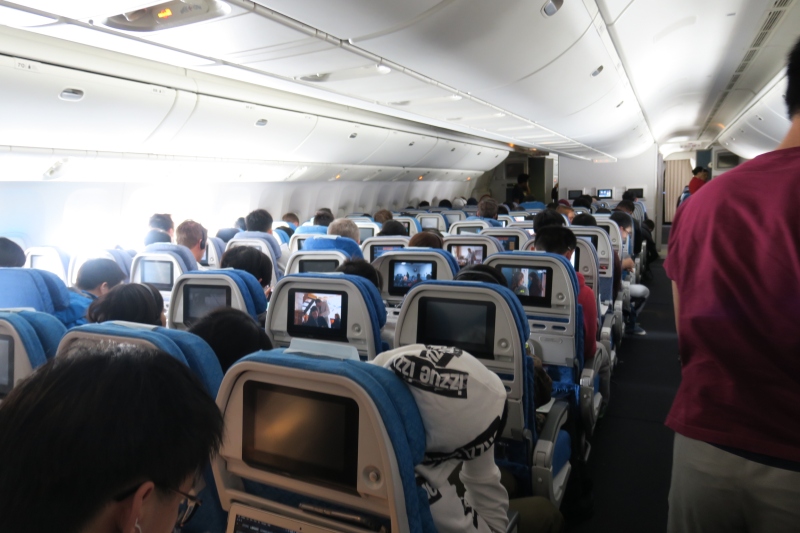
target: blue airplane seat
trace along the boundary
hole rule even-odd
[[[206,244],[207,248],[205,256],[206,256],[205,266],[220,268],[221,258],[225,251],[226,247],[226,241],[217,237],[208,237]]]
[[[495,219],[476,216],[477,215],[469,216],[464,220],[468,221],[473,220],[479,220],[483,221],[487,223],[491,226],[500,228],[504,227],[501,221]]]
[[[460,268],[456,259],[451,253],[441,249],[431,248],[420,248],[408,247],[401,250],[394,251],[400,253],[414,253],[422,250],[438,254],[445,258],[449,265],[453,276],[457,274]]]
[[[32,368],[35,369],[44,364],[56,355],[58,345],[61,339],[67,331],[66,327],[54,317],[45,313],[25,311],[17,312],[0,312],[0,321],[4,321],[16,330],[22,342]]]
[[[294,508],[304,503],[350,512],[373,518],[388,530],[421,533],[435,533],[426,491],[417,485],[414,468],[423,462],[425,451],[425,429],[415,401],[409,390],[390,370],[360,361],[335,359],[294,352],[287,354],[283,348],[252,354],[242,359],[230,369],[219,392],[218,403],[226,418],[225,422],[229,437],[213,464],[224,507],[230,511],[229,523],[247,516],[257,517],[262,512],[258,507],[246,507],[236,495],[240,484],[251,497],[268,500]],[[285,389],[313,392],[335,386],[339,392],[333,396],[357,399],[359,408],[375,415],[364,417],[370,427],[359,428],[359,441],[370,435],[370,446],[358,447],[358,472],[365,461],[364,453],[382,451],[369,466],[381,481],[380,486],[366,487],[359,481],[357,489],[382,491],[387,493],[377,497],[374,504],[381,508],[380,517],[357,507],[362,499],[360,494],[331,490],[313,480],[296,479],[278,472],[271,474],[254,465],[245,465],[230,472],[233,457],[240,455],[245,422],[233,413],[240,412],[246,401],[241,389],[233,385],[246,374],[253,385],[281,386]],[[275,517],[294,519],[292,530],[304,530],[296,514],[285,516]],[[337,532],[336,526],[332,523],[327,526]],[[390,485],[393,489],[391,495],[386,491]]]
[[[220,239],[227,244],[234,236],[242,231],[238,228],[223,228],[217,231],[216,237]]]
[[[357,242],[350,238],[338,236],[326,236],[324,237],[320,236],[306,239],[303,243],[303,251],[326,251],[335,250],[340,251],[352,259],[363,259],[363,254],[361,249]]]
[[[542,202],[536,201],[529,202],[524,202],[518,205],[519,207],[525,210],[540,209],[545,209],[546,205]]]
[[[288,245],[290,238],[288,234],[283,230],[279,228],[275,228],[274,230],[273,228],[273,235],[278,237],[277,238],[281,244],[286,244]]]
[[[29,268],[0,268],[0,308],[29,308],[52,315],[68,328],[85,323],[84,315],[86,307],[83,302],[86,298],[68,290],[64,282],[56,275],[51,272]]]
[[[193,270],[197,270],[197,262],[195,258],[187,247],[175,244],[167,243],[154,243],[145,247],[144,252],[153,253],[165,253],[175,258],[180,266],[183,272],[187,272]]]
[[[238,289],[245,307],[244,311],[248,313],[254,320],[258,320],[258,316],[266,311],[268,303],[263,288],[256,278],[248,272],[242,270],[232,269],[220,269],[216,270],[200,270],[188,272],[176,281],[173,291],[180,291],[184,284],[190,282],[189,278],[199,276],[225,276],[231,279]],[[170,309],[171,316],[179,304],[179,299],[174,297],[170,300],[174,302]]]
[[[131,251],[119,249],[109,249],[108,252],[126,276],[126,279],[130,279],[131,269],[133,259],[135,252],[131,254]]]
[[[295,230],[295,234],[300,235],[310,234],[327,235],[327,226],[315,225],[302,225]]]
[[[281,257],[282,253],[280,244],[274,235],[266,232],[250,231],[243,231],[236,234],[229,243],[229,248],[231,242],[244,239],[257,239],[265,242],[269,249],[274,263]],[[277,265],[273,266],[277,269]]]

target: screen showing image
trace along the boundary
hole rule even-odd
[[[601,199],[611,199],[612,197],[612,189],[598,189],[597,192],[597,197]]]
[[[480,226],[462,226],[458,228],[458,234],[479,234],[480,232],[483,228]]]
[[[335,260],[299,260],[299,273],[308,273],[333,272],[339,267],[339,261]]]
[[[524,306],[541,307],[551,307],[552,273],[552,269],[548,267],[540,268],[525,268],[514,266],[502,265],[500,268],[508,284],[508,288],[514,292]]]
[[[160,290],[171,290],[173,285],[173,263],[168,261],[143,260],[141,266],[141,282],[152,284]]]
[[[568,193],[568,199],[570,200],[574,200],[578,198],[583,194],[583,190],[569,190]]]
[[[527,215],[521,215],[519,216],[515,216],[511,217],[513,218],[515,222],[524,222]]]
[[[577,271],[578,271],[580,263],[579,261],[580,259],[580,248],[576,247],[570,259],[570,262],[573,268]]]
[[[448,246],[448,250],[456,259],[461,269],[467,266],[481,264],[486,256],[486,245],[451,245]]]
[[[483,359],[494,359],[493,352],[495,332],[495,318],[496,310],[494,304],[489,302],[474,302],[463,300],[424,297],[419,300],[419,316],[417,338],[418,343],[456,347],[466,351],[476,357]]]
[[[358,450],[358,405],[353,399],[259,382],[249,381],[244,386],[243,459],[247,464],[294,478],[322,482],[352,490],[356,490]]]
[[[184,324],[189,325],[216,309],[231,306],[231,291],[230,287],[222,286],[201,286],[188,284],[183,286],[184,317]]]
[[[11,390],[13,386],[14,354],[14,342],[12,337],[7,335],[0,335],[0,398],[5,397]]]
[[[419,217],[420,224],[423,229],[431,228],[436,229],[438,228],[438,224],[439,222],[437,217],[426,217],[422,216],[424,217]]]
[[[324,292],[296,289],[292,289],[289,293],[289,314],[287,322],[287,330],[290,335],[300,337],[341,340],[347,337],[346,319],[347,297],[346,292]]]
[[[370,253],[370,260],[371,262],[388,252],[402,249],[405,247],[402,245],[372,245]]]
[[[492,236],[501,242],[505,251],[514,251],[519,250],[519,238],[515,236]]]
[[[359,227],[359,237],[361,242],[363,242],[367,239],[374,236],[374,229],[370,227]]]
[[[245,516],[237,515],[234,524],[233,533],[299,533],[297,531],[279,527],[272,524],[268,524]]]
[[[298,239],[297,242],[297,248],[298,250],[302,250],[303,248],[303,244],[305,239]]]
[[[410,222],[406,220],[398,220],[404,227],[408,235],[409,232],[410,234]]]
[[[449,224],[453,224],[463,219],[462,218],[461,215],[457,214],[447,214],[445,215],[444,215],[447,220]]]
[[[396,296],[403,296],[417,283],[428,280],[436,279],[436,263],[429,261],[409,261],[391,260],[389,270],[392,274],[389,286],[389,294]]]

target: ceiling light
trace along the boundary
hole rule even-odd
[[[449,98],[454,101],[457,101],[462,99],[462,96],[458,95],[451,95]]]
[[[601,73],[602,73],[604,69],[603,65],[600,65],[591,75],[592,77],[596,77]]]
[[[382,74],[387,74],[391,72],[391,68],[385,65],[378,65],[377,68],[378,72]]]
[[[419,176],[418,179],[419,180],[423,180],[423,176]]]

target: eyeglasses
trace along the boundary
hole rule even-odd
[[[176,528],[180,528],[186,525],[194,515],[198,508],[202,505],[202,501],[197,497],[196,493],[202,490],[203,486],[198,487],[198,483],[196,481],[190,492],[196,494],[185,493],[179,490],[166,487],[161,488],[179,495],[183,497],[179,505],[178,514],[175,525]],[[122,501],[133,495],[139,489],[139,484],[117,495],[113,499],[116,501]]]

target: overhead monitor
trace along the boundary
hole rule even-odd
[[[8,335],[0,334],[0,398],[4,398],[11,390],[14,383],[14,339]]]
[[[629,188],[625,191],[633,193],[634,196],[638,199],[643,199],[644,195],[643,188]]]
[[[395,296],[404,296],[415,285],[423,281],[436,279],[437,271],[437,266],[434,261],[414,260],[390,260],[389,265],[390,278],[389,287],[389,294]]]
[[[498,240],[502,244],[505,251],[515,251],[520,249],[519,236],[501,236],[493,235],[493,237]]]
[[[357,403],[353,399],[324,393],[253,381],[247,381],[244,386],[242,458],[249,466],[310,483],[326,485],[340,490],[355,491],[357,486],[359,411]]]
[[[552,270],[550,267],[530,268],[508,265],[498,265],[502,272],[510,289],[516,294],[523,306],[551,308],[552,284]]]
[[[339,261],[334,259],[326,260],[321,260],[299,259],[299,273],[316,273],[335,272],[339,265]]]
[[[432,297],[423,297],[419,299],[417,333],[417,342],[422,344],[450,346],[462,349],[481,359],[494,359],[495,327],[496,308],[494,303]]]
[[[174,265],[171,261],[165,260],[160,260],[144,259],[140,264],[141,272],[140,280],[144,283],[149,283],[156,287],[158,290],[167,291],[171,290],[173,286],[174,274]]]
[[[473,226],[458,226],[458,234],[478,234],[484,229],[483,226],[477,225]]]
[[[216,286],[198,285],[189,283],[183,286],[183,324],[189,326],[212,311],[217,309],[231,306],[231,288],[227,286]]]
[[[472,265],[482,264],[487,254],[487,249],[486,245],[462,245],[448,244],[447,249],[456,259],[460,268]]]
[[[358,230],[359,230],[359,234],[360,242],[364,242],[367,239],[374,236],[374,228],[370,227],[359,227]]]
[[[431,228],[432,229],[438,229],[439,225],[439,221],[438,217],[434,216],[420,216],[418,219],[422,228],[425,229]]]
[[[568,199],[570,200],[574,200],[578,198],[583,195],[583,190],[569,190],[568,193]]]
[[[342,291],[321,291],[302,289],[290,289],[289,294],[289,301],[287,321],[287,331],[291,336],[296,337],[347,341],[347,293]]]
[[[597,197],[600,199],[612,199],[613,195],[613,189],[597,189]]]
[[[402,245],[372,245],[370,251],[370,262],[375,261],[379,257],[383,255],[388,252],[402,249],[406,246]]]

